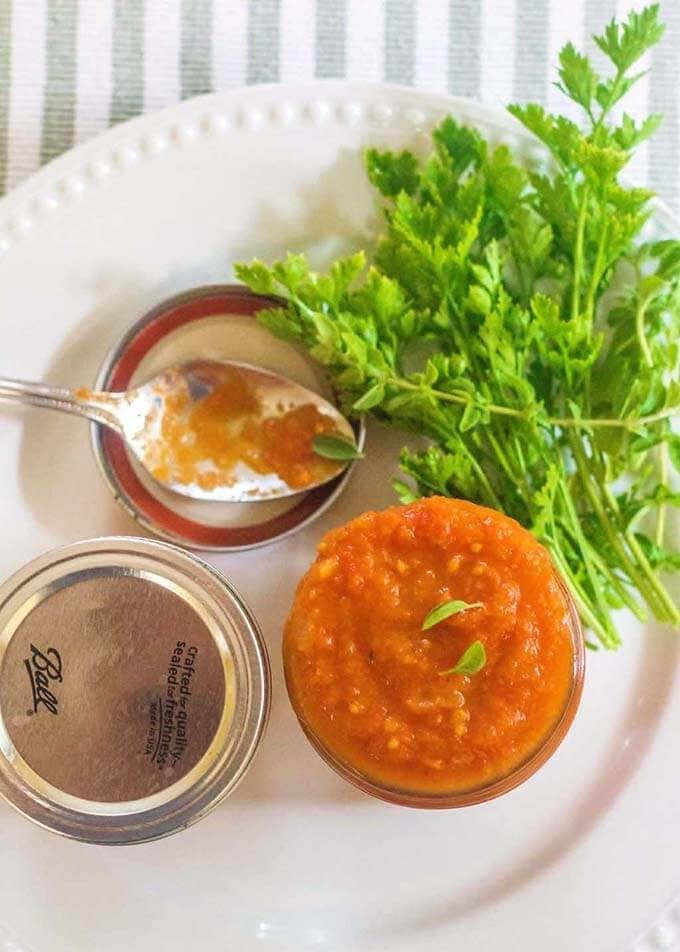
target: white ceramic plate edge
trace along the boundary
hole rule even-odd
[[[243,131],[254,132],[267,122],[291,126],[297,121],[323,129],[325,123],[334,120],[352,125],[363,121],[379,126],[392,122],[396,111],[416,129],[426,125],[428,114],[454,109],[458,117],[473,123],[483,118],[485,125],[495,127],[503,138],[528,139],[519,123],[501,110],[466,99],[425,92],[402,86],[328,81],[320,81],[292,86],[268,85],[241,88],[225,93],[209,94],[121,124],[53,161],[0,201],[0,257],[16,243],[25,240],[44,217],[56,215],[62,206],[82,200],[98,183],[112,175],[123,175],[127,169],[163,150],[188,148],[195,139]],[[675,947],[680,940],[680,896],[661,912],[660,916],[628,948],[628,952],[654,952]],[[656,218],[664,228],[680,232],[680,221],[662,202],[657,203]],[[0,922],[0,952],[29,952],[6,932]]]

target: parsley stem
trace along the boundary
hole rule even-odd
[[[605,218],[601,228],[596,257],[588,290],[586,302],[586,311],[592,322],[595,316],[595,300],[600,281],[605,270],[604,261],[606,242],[609,236],[609,219]]]
[[[612,514],[620,524],[620,510],[616,499],[605,480],[603,471],[596,488],[593,484],[580,440],[570,433],[570,443],[582,484],[592,504],[599,521],[613,549],[617,554],[625,571],[645,598],[659,620],[666,621],[676,624],[680,623],[680,612],[675,606],[668,593],[658,580],[633,532],[629,530],[622,531],[622,525],[614,526],[612,522]],[[622,538],[627,543],[630,553],[623,543]]]
[[[593,125],[591,134],[594,142],[598,142],[598,132],[602,127],[606,118],[611,110],[613,106],[620,97],[620,89],[622,81],[625,77],[626,69],[619,66],[617,69],[607,102],[602,106],[600,114],[597,120]],[[591,122],[593,117],[591,115]]]
[[[576,320],[580,310],[580,286],[583,267],[584,238],[589,195],[587,187],[584,183],[582,196],[579,209],[574,252],[572,293],[571,308],[571,319]]]
[[[523,487],[524,483],[518,480],[509,461],[493,431],[490,429],[487,435],[490,443],[493,448],[496,457],[507,477],[517,485]]]
[[[614,646],[618,643],[618,637],[610,619],[608,608],[595,568],[590,557],[589,549],[583,532],[580,527],[578,517],[570,494],[564,481],[560,485],[561,494],[571,526],[572,534],[581,553],[584,567],[590,583],[591,593],[607,631],[608,638]]]
[[[610,632],[599,616],[595,614],[591,607],[588,597],[577,580],[571,567],[565,558],[558,543],[544,540],[550,551],[554,562],[568,586],[583,622],[589,628],[596,633],[602,644],[609,648],[615,648],[618,644],[618,636],[614,633],[613,641]]]
[[[424,390],[437,399],[462,405],[475,405],[492,413],[519,418],[527,418],[526,411],[516,409],[495,404],[489,404],[478,400],[473,396],[466,393],[452,393],[429,387],[425,388],[421,385],[399,378],[389,378],[385,383],[399,389],[417,392]]]
[[[598,567],[603,575],[607,577],[612,587],[618,596],[625,605],[639,621],[644,622],[647,618],[647,614],[642,605],[632,597],[625,584],[616,574],[612,569],[608,568],[604,560],[590,542],[586,539],[590,556],[593,561]]]
[[[468,446],[465,440],[458,433],[459,444],[467,455],[471,465],[481,483],[484,487],[486,491],[490,505],[496,508],[501,508],[502,505],[486,474],[480,465],[477,459]]]
[[[610,510],[616,518],[635,560],[636,567],[641,571],[648,584],[648,589],[640,588],[651,606],[654,598],[661,610],[655,613],[660,620],[665,620],[675,625],[680,624],[680,613],[673,600],[653,570],[646,555],[630,525],[625,526],[622,519],[618,500],[610,488],[606,476],[606,468],[599,452],[593,450],[593,455],[599,459],[601,475],[600,485],[602,494]]]
[[[580,439],[575,434],[570,433],[569,440],[572,451],[579,475],[581,484],[589,499],[600,524],[613,550],[617,555],[626,573],[642,593],[649,604],[656,608],[655,613],[661,609],[660,599],[652,586],[651,590],[643,573],[639,570],[622,541],[621,536],[613,525],[608,511],[600,494],[605,487],[594,486]],[[662,610],[662,616],[666,617],[666,612]]]
[[[609,567],[604,559],[584,534],[584,540],[590,560],[595,564],[601,576],[609,581],[612,588],[620,599],[638,619],[643,622],[647,619],[647,614],[641,604],[635,600],[627,588],[624,581]],[[573,531],[570,525],[566,530],[570,538],[573,537]]]
[[[629,430],[634,430],[647,425],[671,418],[678,413],[680,407],[672,406],[656,413],[639,417],[617,418],[596,418],[588,419],[566,418],[546,418],[549,424],[567,428],[582,429],[605,427],[623,428]]]
[[[634,533],[627,531],[626,536],[629,545],[635,556],[642,571],[648,580],[651,589],[655,594],[664,611],[657,614],[658,620],[665,620],[676,626],[680,623],[680,613],[666,589],[659,581]]]
[[[662,501],[659,506],[656,522],[655,541],[658,546],[662,546],[664,541],[665,529],[666,504]],[[666,443],[662,442],[659,446],[659,457],[660,483],[663,487],[667,487],[668,481],[668,456]]]
[[[523,410],[477,400],[474,396],[465,393],[452,393],[413,383],[402,378],[389,377],[385,380],[385,384],[394,388],[414,392],[425,392],[439,400],[464,406],[474,405],[491,413],[530,421],[533,417],[538,415],[538,408],[527,408]],[[589,419],[546,417],[539,421],[552,426],[559,426],[563,428],[586,429],[597,427],[611,427],[632,430],[673,417],[679,411],[680,407],[672,406],[650,415],[620,419],[616,418],[593,418]]]
[[[666,620],[675,625],[680,624],[680,611],[665,588],[659,581],[650,563],[635,534],[631,529],[627,528],[625,532],[625,537],[641,571],[649,583],[649,590],[653,592],[662,609],[662,613],[658,614],[659,620]],[[615,513],[620,516],[618,501],[607,484],[603,483],[602,490],[607,502]]]
[[[645,334],[644,325],[644,319],[646,314],[647,308],[655,296],[655,294],[648,294],[640,303],[636,311],[635,322],[637,336],[641,352],[645,363],[648,367],[652,367],[654,363],[652,354]]]

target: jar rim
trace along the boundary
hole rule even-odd
[[[581,700],[585,675],[586,653],[584,634],[579,614],[572,595],[561,576],[555,568],[555,577],[564,595],[569,613],[572,648],[572,675],[570,688],[560,715],[541,741],[522,761],[503,774],[477,786],[449,792],[428,792],[380,782],[336,754],[322,741],[306,720],[296,703],[284,650],[284,677],[289,698],[297,719],[306,737],[323,761],[344,779],[362,791],[378,799],[397,805],[425,809],[449,809],[475,805],[490,801],[513,790],[531,778],[552,756],[565,738],[573,722]]]

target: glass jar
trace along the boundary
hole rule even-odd
[[[342,777],[365,793],[393,804],[417,808],[442,809],[462,807],[486,802],[511,791],[530,778],[552,755],[565,737],[573,721],[581,699],[585,670],[585,643],[580,619],[572,597],[561,579],[555,576],[567,602],[572,648],[571,681],[564,705],[559,716],[538,745],[519,763],[510,770],[475,787],[441,792],[424,792],[384,783],[353,765],[350,761],[339,756],[310,725],[300,708],[292,688],[290,672],[284,650],[284,669],[289,698],[302,729],[316,751],[326,763]]]

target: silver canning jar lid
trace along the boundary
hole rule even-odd
[[[114,844],[142,842],[171,834],[199,819],[231,792],[247,770],[264,731],[270,704],[270,675],[266,651],[255,619],[233,587],[206,563],[166,543],[117,536],[77,543],[44,555],[25,567],[0,588],[0,793],[24,815],[52,831],[83,841]]]

